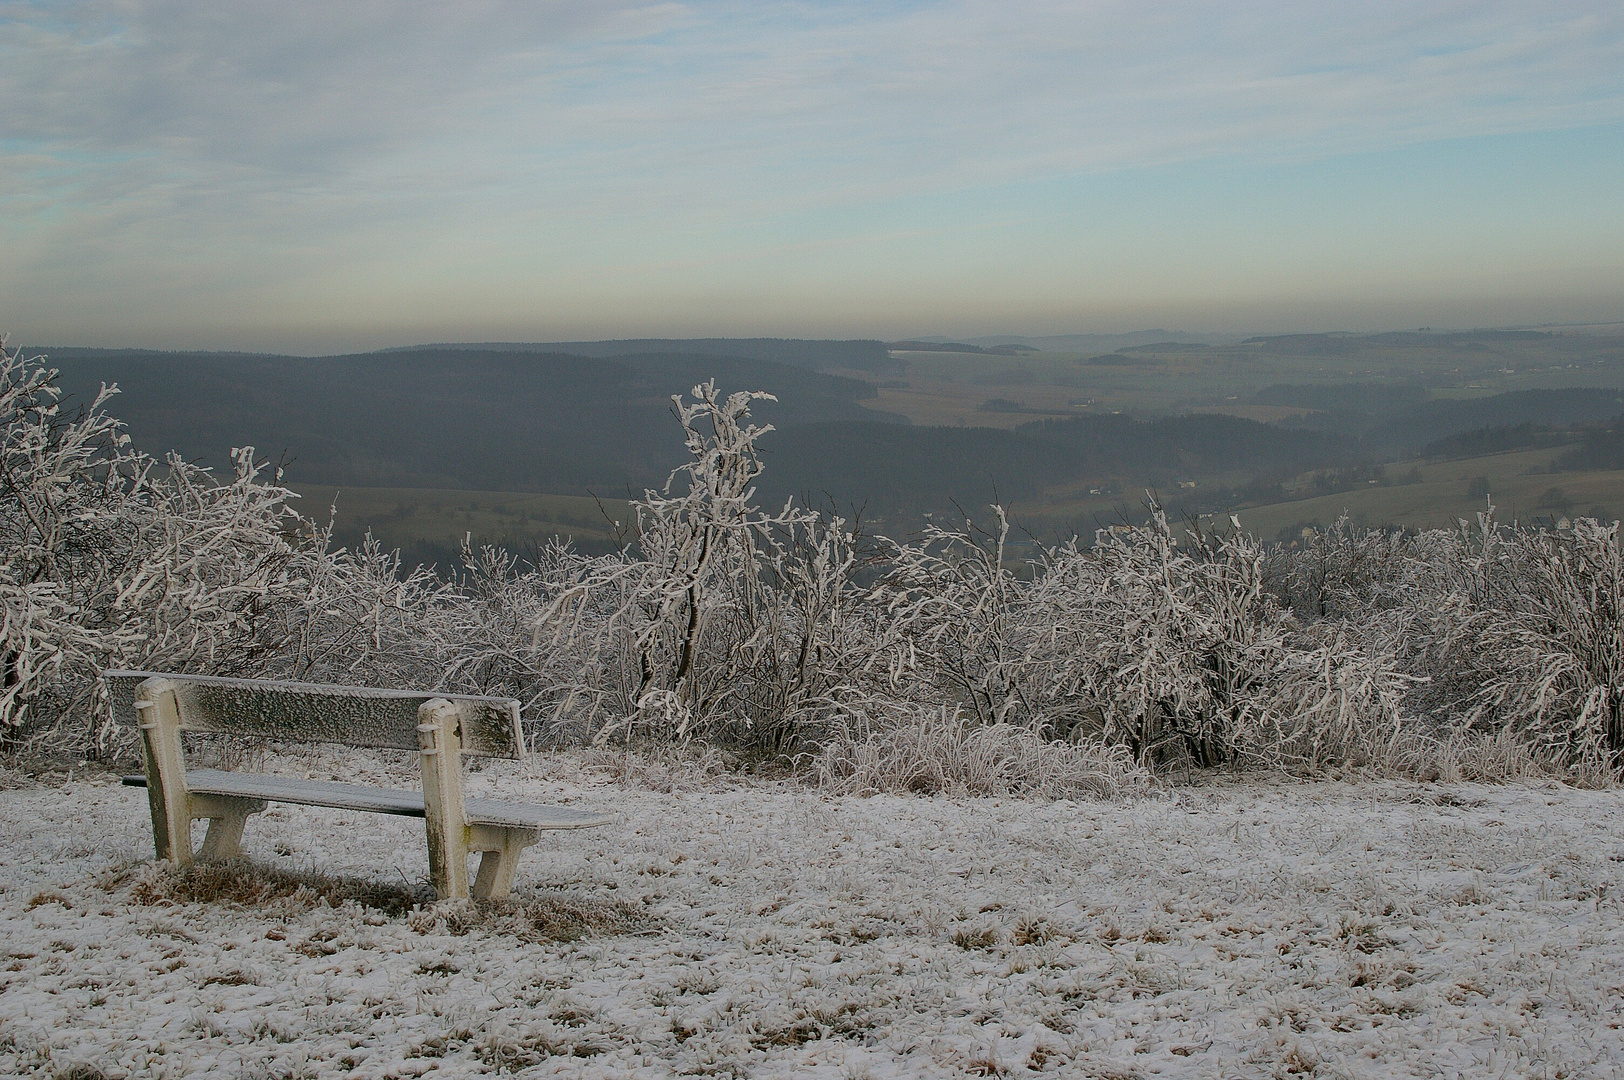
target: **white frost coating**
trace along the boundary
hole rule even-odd
[[[186,772],[186,790],[193,795],[213,795],[421,818],[425,813],[424,793],[326,781],[303,780],[290,777],[203,769]],[[465,808],[468,824],[544,830],[591,828],[611,823],[609,817],[557,807],[538,806],[485,799],[467,799]]]
[[[108,891],[95,883],[102,870],[147,853],[149,827],[141,791],[83,782],[0,793],[0,1075],[53,1075],[75,1062],[97,1062],[111,1075],[478,1076],[510,1061],[526,1076],[664,1077],[679,1073],[766,1077],[959,1076],[980,1071],[1090,1077],[1616,1077],[1624,1074],[1624,922],[1617,893],[1624,842],[1621,795],[1552,787],[1424,787],[1398,784],[1236,785],[1125,805],[901,798],[825,798],[796,787],[760,786],[671,795],[603,787],[570,755],[521,766],[499,763],[469,777],[470,794],[611,810],[626,824],[614,845],[587,834],[552,835],[521,867],[520,896],[555,887],[639,905],[664,932],[542,945],[344,908],[303,913],[209,905],[133,907],[127,880]],[[412,881],[426,874],[419,822],[368,817],[362,830],[329,812],[277,806],[248,835],[254,857],[357,874],[376,874],[380,855]],[[268,762],[275,770],[399,785],[406,774],[368,754],[324,752]]]
[[[464,752],[521,758],[525,748],[519,724],[519,703],[512,699],[392,689],[188,675],[162,675],[179,682],[184,730],[303,741],[336,742],[351,746],[413,750],[417,749],[418,706],[432,699],[446,699],[458,704]],[[135,725],[134,689],[154,672],[104,671],[103,675],[115,723]]]

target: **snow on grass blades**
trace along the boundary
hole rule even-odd
[[[1624,807],[1617,795],[1540,783],[1446,788],[1403,781],[1214,783],[1129,801],[841,795],[746,777],[718,777],[701,793],[604,785],[590,749],[547,754],[537,769],[504,761],[468,778],[493,797],[569,803],[623,815],[622,838],[612,845],[567,833],[522,872],[508,912],[451,904],[400,910],[428,872],[420,822],[396,817],[348,829],[326,813],[282,805],[249,839],[249,858],[286,872],[176,881],[134,864],[150,855],[150,826],[140,793],[94,778],[3,793],[0,816],[0,1075],[57,1078],[91,1062],[107,1076],[344,1076],[479,1075],[807,1077],[1029,1075],[1170,1078],[1329,1076],[1612,1077],[1624,1053],[1617,984],[1624,957],[1616,883],[1624,850]],[[392,766],[382,753],[325,748],[267,757],[267,771],[375,773]]]

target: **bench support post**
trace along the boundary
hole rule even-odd
[[[498,901],[506,898],[512,887],[522,851],[537,841],[537,831],[530,829],[497,826],[477,825],[471,828],[470,850],[482,852],[477,875],[472,887],[473,896],[482,900]]]
[[[247,818],[265,810],[264,800],[223,796],[193,794],[190,798],[190,812],[194,819],[207,818],[210,822],[203,842],[195,857],[204,860],[219,860],[232,858],[240,854],[242,837]]]
[[[140,729],[157,858],[183,868],[192,862],[191,827],[192,815],[185,779],[184,753],[181,741],[181,722],[174,681],[153,677],[142,682],[137,689],[135,705]]]
[[[418,710],[418,732],[431,883],[441,899],[465,899],[470,895],[467,868],[469,832],[461,784],[461,749],[458,711],[454,703],[438,698],[424,703]]]

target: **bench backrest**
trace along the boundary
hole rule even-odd
[[[418,708],[436,697],[457,705],[463,753],[518,759],[524,757],[525,746],[520,725],[519,701],[503,698],[277,681],[115,670],[102,673],[115,722],[136,726],[135,691],[144,680],[157,677],[175,681],[183,731],[272,738],[300,742],[326,742],[361,747],[419,750]]]

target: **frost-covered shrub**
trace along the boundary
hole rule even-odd
[[[921,678],[935,682],[935,690],[981,725],[1012,723],[1031,730],[1054,730],[1065,726],[1065,704],[1051,699],[1045,676],[1049,656],[1042,629],[1031,625],[1031,595],[1005,561],[1009,524],[1000,508],[993,507],[998,532],[980,537],[930,526],[917,544],[891,544],[886,554],[889,571],[873,595],[884,607],[886,621],[906,644],[908,658]]]
[[[1068,670],[1078,688],[1099,710],[1106,740],[1126,744],[1140,757],[1155,758],[1176,745],[1201,764],[1215,764],[1233,756],[1240,731],[1270,692],[1287,648],[1284,618],[1262,588],[1262,550],[1255,540],[1237,531],[1228,537],[1176,534],[1159,507],[1151,505],[1151,521],[1143,527],[1100,531],[1092,552],[1063,551],[1055,561],[1055,580],[1042,583],[1049,596],[1069,587],[1071,594],[1056,604],[1065,614],[1056,621],[1074,656]]]
[[[0,645],[0,722],[16,738],[55,731],[82,739],[91,728],[96,674],[102,667],[143,666],[206,670],[238,657],[255,636],[260,612],[286,587],[292,550],[283,532],[294,522],[284,489],[263,479],[250,447],[233,451],[234,475],[223,484],[176,456],[161,464],[132,450],[120,424],[101,408],[117,388],[106,388],[77,415],[63,409],[53,370],[0,345],[0,599],[6,614]]]
[[[919,659],[920,672],[980,724],[1008,723],[1052,738],[1090,738],[1125,747],[1143,761],[1183,757],[1207,765],[1238,758],[1313,770],[1325,765],[1390,761],[1393,741],[1400,738],[1399,703],[1405,680],[1390,655],[1303,625],[1265,588],[1264,548],[1237,529],[1229,535],[1176,532],[1154,502],[1147,525],[1100,530],[1091,549],[1070,543],[1045,552],[1029,579],[1014,574],[1002,556],[1007,525],[983,544],[964,534],[935,530],[918,546],[898,546],[892,555],[893,571],[881,587],[888,609]]]
[[[1330,617],[1359,617],[1374,611],[1401,609],[1413,603],[1415,561],[1418,554],[1416,536],[1402,531],[1356,529],[1345,514],[1329,528],[1314,530],[1300,550],[1277,548],[1265,560],[1265,578],[1268,589],[1304,623]]]
[[[1305,595],[1317,603],[1321,632],[1339,634],[1367,657],[1390,657],[1393,668],[1407,678],[1399,708],[1422,721],[1442,747],[1465,731],[1497,737],[1503,731],[1542,760],[1589,775],[1618,771],[1624,763],[1624,625],[1624,562],[1620,555],[1618,527],[1582,518],[1566,530],[1520,528],[1497,521],[1491,507],[1457,530],[1435,530],[1409,535],[1351,531],[1344,523],[1313,538],[1303,552],[1276,555],[1272,586],[1297,606]]]
[[[793,750],[818,734],[864,716],[873,687],[900,674],[900,648],[888,641],[882,619],[853,580],[858,540],[842,520],[787,506],[772,514],[755,508],[753,482],[762,469],[754,443],[770,429],[746,424],[750,402],[766,395],[738,393],[724,399],[710,382],[693,388],[694,402],[673,399],[692,459],[637,503],[637,544],[617,554],[594,559],[556,548],[538,566],[522,571],[503,555],[488,552],[467,584],[467,596],[472,603],[492,602],[515,627],[525,622],[526,638],[497,634],[518,650],[499,661],[514,671],[547,665],[553,674],[533,698],[553,723],[604,738],[706,738],[771,753]],[[483,666],[498,658],[502,646],[474,632]]]
[[[305,681],[438,689],[465,688],[469,684],[447,668],[448,655],[455,651],[445,639],[445,625],[464,602],[458,590],[421,567],[405,570],[397,552],[388,552],[370,535],[355,549],[332,548],[329,529],[300,518],[295,535],[287,537],[290,548],[287,571],[277,590],[256,607],[251,637],[239,642],[232,656],[221,658],[215,671]]]
[[[1476,687],[1458,706],[1462,722],[1475,729],[1493,732],[1508,728],[1522,741],[1566,764],[1602,763],[1616,771],[1624,762],[1624,565],[1617,525],[1580,518],[1570,530],[1512,529],[1498,525],[1485,513],[1476,536],[1463,536],[1459,549],[1459,584],[1431,630],[1434,664],[1453,671],[1457,682]]]
[[[76,414],[63,407],[54,369],[0,346],[0,603],[5,608],[0,640],[0,723],[11,744],[42,740],[89,753],[113,733],[107,728],[96,674],[114,668],[318,678],[381,674],[381,667],[410,668],[421,635],[407,629],[424,605],[424,577],[400,574],[397,562],[373,546],[356,553],[329,551],[325,535],[290,509],[291,494],[243,447],[232,452],[233,474],[224,481],[174,455],[161,463],[132,449],[120,423],[103,409],[117,388],[108,387]]]
[[[944,708],[859,737],[844,732],[832,738],[815,761],[820,785],[836,793],[865,795],[879,792],[963,795],[1035,795],[1051,798],[1118,798],[1146,794],[1153,790],[1152,776],[1125,748],[1096,742],[1070,743],[1045,739],[1033,731],[1007,723],[981,724]]]
[[[1288,630],[1279,644],[1267,676],[1254,684],[1230,731],[1234,754],[1245,760],[1312,775],[1333,767],[1370,768],[1385,774],[1412,775],[1426,770],[1434,739],[1405,711],[1405,699],[1414,684],[1393,655],[1378,644],[1372,647],[1347,636],[1341,627]]]
[[[57,696],[65,673],[103,638],[84,619],[87,598],[118,594],[116,568],[126,562],[134,531],[119,510],[124,493],[135,479],[121,468],[129,456],[115,423],[97,411],[110,392],[105,389],[86,414],[76,417],[63,414],[54,372],[24,358],[0,339],[0,545],[5,555],[0,567],[0,725],[16,730],[36,718],[42,697]]]

